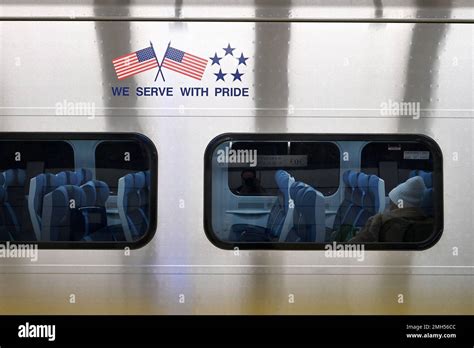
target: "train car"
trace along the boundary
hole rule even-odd
[[[473,314],[473,237],[474,195],[473,4],[468,0],[416,2],[410,0],[313,2],[299,0],[202,2],[194,1],[80,1],[73,3],[5,0],[0,4],[0,213],[1,217],[0,314]]]

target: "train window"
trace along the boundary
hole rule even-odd
[[[228,249],[237,247],[247,249],[323,249],[333,244],[362,246],[367,249],[423,249],[431,246],[441,237],[443,222],[442,186],[442,154],[437,144],[430,138],[424,136],[391,134],[381,135],[362,135],[262,134],[224,134],[214,139],[207,147],[205,157],[205,230],[208,237],[216,246]]]
[[[0,139],[0,241],[15,243],[38,243],[39,247],[52,248],[108,248],[139,247],[151,239],[156,229],[156,200],[157,156],[155,147],[147,137],[135,134],[91,133],[2,133]]]

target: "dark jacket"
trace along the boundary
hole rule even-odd
[[[377,214],[369,218],[366,224],[358,234],[347,242],[353,242],[357,243],[372,242],[403,242],[408,228],[417,223],[423,223],[428,219],[419,208],[400,208]]]

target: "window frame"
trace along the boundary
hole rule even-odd
[[[150,192],[149,196],[150,202],[150,213],[149,228],[143,237],[133,242],[121,241],[117,242],[103,241],[95,241],[89,242],[73,241],[69,242],[65,241],[9,241],[9,245],[37,245],[39,249],[68,249],[75,250],[80,249],[84,250],[93,249],[125,249],[123,248],[137,249],[142,247],[149,243],[153,238],[156,232],[157,226],[157,189],[158,167],[158,152],[153,142],[146,136],[142,134],[133,132],[79,132],[75,133],[71,132],[0,132],[0,141],[59,141],[80,140],[99,140],[103,141],[118,140],[142,142],[149,153],[150,159]],[[95,152],[90,155],[95,157]],[[6,241],[1,242],[6,244]]]
[[[224,241],[218,238],[212,227],[212,156],[217,146],[225,142],[234,141],[325,141],[333,142],[344,141],[365,141],[366,145],[371,142],[376,141],[398,142],[405,141],[422,143],[428,147],[433,157],[433,218],[433,232],[429,239],[421,242],[409,242],[389,243],[385,242],[367,243],[357,243],[364,246],[364,250],[425,250],[435,245],[442,236],[444,227],[443,194],[443,157],[441,149],[434,139],[424,134],[390,133],[379,134],[361,133],[330,133],[326,134],[310,133],[225,133],[217,136],[208,143],[204,156],[204,212],[203,216],[204,230],[207,238],[213,245],[221,249],[228,250],[240,249],[245,250],[324,250],[326,245],[331,243],[251,242],[238,242]]]

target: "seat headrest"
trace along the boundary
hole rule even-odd
[[[364,200],[364,207],[368,209],[368,211],[375,214],[377,208],[376,207],[376,203],[378,199],[379,187],[379,178],[375,175],[370,175],[368,177],[366,194]]]
[[[277,170],[274,177],[280,191],[286,195],[287,197],[289,186],[293,183],[291,182],[290,182],[292,177],[289,173],[283,170]]]
[[[59,176],[51,173],[47,173],[45,174],[41,174],[36,177],[37,185],[37,186],[43,190],[44,190],[44,194],[51,192],[51,191],[60,186],[66,184],[66,178],[63,174],[63,176]]]
[[[0,173],[0,186],[4,186],[5,182],[5,178],[4,173]]]
[[[21,186],[25,185],[26,177],[26,175],[25,170],[21,169],[8,169],[8,170],[4,172],[5,182],[5,186]]]
[[[91,180],[81,186],[84,191],[87,206],[104,206],[109,196],[109,187],[105,182],[97,180]]]
[[[367,174],[363,173],[359,173],[357,180],[358,182],[358,187],[365,195],[368,191],[369,181],[369,177]]]
[[[133,173],[134,183],[134,188],[139,189],[141,189],[145,187],[145,183],[146,179],[145,180],[145,175],[143,172]]]
[[[295,181],[295,179],[287,172],[283,170],[278,170],[275,174],[275,180],[280,191],[283,195],[285,204],[284,203],[284,208],[285,212],[287,212],[289,205],[290,197],[291,193],[289,192],[291,187]],[[292,195],[291,198],[293,198]]]
[[[359,173],[352,171],[351,170],[348,176],[349,180],[349,184],[352,189],[355,189],[357,186],[357,180]]]
[[[343,173],[343,182],[345,186],[350,186],[349,180],[349,176],[351,172],[352,171],[348,170]]]
[[[72,171],[64,171],[57,174],[56,174],[64,184],[69,185],[80,185],[80,179],[77,173]]]
[[[368,199],[366,198],[368,194],[369,188],[368,190],[369,182],[369,176],[363,172],[359,173],[357,181],[358,181],[358,186],[357,188],[358,192],[355,196],[356,201],[355,203],[362,207],[365,207]]]
[[[125,176],[120,179],[121,181],[123,178],[124,192],[127,193],[133,192],[144,189],[145,187],[145,174],[142,172],[136,172],[138,173],[133,173],[125,175]]]

